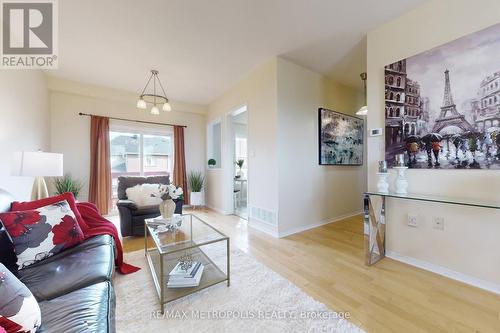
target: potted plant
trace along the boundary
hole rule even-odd
[[[79,194],[83,187],[83,183],[82,182],[72,178],[72,176],[68,173],[62,177],[58,177],[54,178],[55,195],[59,195],[68,192],[74,193],[73,194],[76,200]]]
[[[210,168],[214,168],[216,164],[216,160],[212,158],[213,159],[209,159],[208,162],[209,169]]]
[[[203,204],[202,190],[204,185],[204,178],[201,172],[197,171],[191,171],[188,175],[188,184],[190,191],[190,202],[192,206],[199,206]]]
[[[240,159],[235,162],[235,163],[239,168],[238,172],[237,173],[237,178],[239,178],[243,177],[244,174],[243,173],[242,168],[244,164],[244,160],[242,159]]]

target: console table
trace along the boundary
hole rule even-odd
[[[386,193],[373,191],[364,193],[364,238],[365,260],[366,265],[372,265],[385,257],[385,248],[386,198],[391,198],[439,203],[464,206],[469,206],[483,208],[500,209],[500,201],[475,200],[451,197],[416,194],[406,194]]]

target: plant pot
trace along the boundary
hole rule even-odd
[[[191,192],[190,195],[190,204],[193,206],[201,206],[203,203],[203,199],[202,192]]]
[[[172,199],[167,199],[169,200],[165,200],[160,203],[159,207],[161,215],[164,219],[171,219],[174,214],[176,208],[176,204],[175,203]]]

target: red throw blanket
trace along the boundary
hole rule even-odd
[[[94,204],[86,202],[76,203],[77,208],[88,227],[88,229],[83,231],[86,239],[94,236],[106,234],[110,235],[114,238],[117,250],[116,265],[120,273],[125,274],[129,274],[140,270],[140,268],[126,263],[123,260],[123,251],[118,232],[114,224],[100,215],[97,208]]]
[[[103,217],[98,211],[97,207],[91,203],[76,203],[75,199],[72,193],[67,192],[60,195],[29,202],[13,202],[11,205],[11,211],[21,211],[37,209],[49,205],[65,200],[68,202],[74,214],[79,225],[83,232],[86,239],[94,236],[107,234],[112,236],[115,241],[117,252],[117,256],[115,261],[118,269],[122,274],[129,274],[137,271],[141,268],[127,264],[123,262],[123,252],[120,238],[119,237],[118,232],[114,224]]]

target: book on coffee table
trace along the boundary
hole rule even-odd
[[[174,288],[195,287],[199,285],[203,271],[204,267],[200,262],[194,262],[192,266],[186,271],[181,268],[179,263],[175,266],[173,270],[169,274],[169,280],[167,284],[167,288]]]

